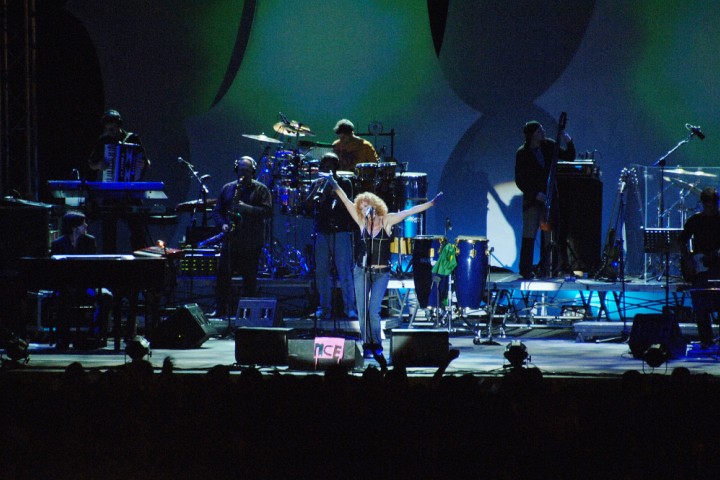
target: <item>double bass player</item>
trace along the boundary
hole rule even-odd
[[[547,139],[542,125],[537,121],[529,121],[524,125],[523,132],[525,140],[516,152],[515,179],[516,184],[523,194],[522,207],[522,239],[519,263],[519,273],[525,279],[530,279],[535,277],[533,266],[535,237],[546,212],[548,200],[555,200],[552,196],[548,199],[548,190],[551,194],[558,195],[555,186],[548,186],[548,178],[556,160],[564,160],[571,161],[575,159],[576,150],[570,135],[561,128],[556,140]],[[543,264],[545,259],[541,258],[540,264]],[[553,205],[557,205],[557,201],[552,201]],[[565,149],[560,145],[565,142]],[[547,253],[544,247],[541,252]],[[548,242],[543,241],[543,246]]]

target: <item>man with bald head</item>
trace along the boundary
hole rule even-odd
[[[224,234],[218,269],[216,288],[216,316],[224,317],[230,313],[231,281],[233,274],[240,274],[243,279],[242,297],[257,297],[257,273],[260,256],[265,239],[265,221],[272,216],[272,197],[268,188],[262,183],[254,179],[257,167],[254,159],[248,156],[244,156],[234,161],[234,169],[237,179],[226,184],[222,187],[212,214],[215,224]]]

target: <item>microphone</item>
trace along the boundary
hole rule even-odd
[[[696,136],[701,140],[705,139],[705,134],[702,133],[701,128],[700,126],[694,126],[686,122],[685,126],[690,132],[691,130],[691,134]]]
[[[374,214],[374,210],[372,206],[370,206],[366,212],[366,218],[368,217],[372,217]]]
[[[324,198],[326,194],[326,190],[329,183],[331,183],[327,179],[324,184],[319,188],[314,197],[314,200],[317,201]]]
[[[289,119],[281,112],[279,112],[279,115],[282,121],[285,125],[289,125],[291,123]]]

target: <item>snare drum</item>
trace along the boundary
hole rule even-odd
[[[427,308],[432,287],[432,267],[437,262],[441,250],[447,242],[447,238],[443,236],[423,235],[417,235],[412,241],[413,245],[412,250],[412,263],[413,277],[415,285],[415,292],[418,304],[420,308]]]
[[[462,308],[479,308],[485,290],[488,267],[488,241],[486,237],[472,236],[458,236],[455,241],[457,260],[457,266],[455,272],[455,288],[458,306]]]

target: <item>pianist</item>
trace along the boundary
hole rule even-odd
[[[137,133],[127,131],[122,128],[122,118],[119,112],[115,110],[108,110],[102,115],[101,122],[103,130],[92,151],[88,163],[96,178],[90,179],[98,181],[141,181],[151,165]],[[130,242],[132,251],[141,250],[149,245],[146,220],[143,216],[132,212],[130,207],[140,206],[142,200],[136,199],[106,199],[98,206],[102,219],[102,247],[103,253],[119,253],[117,245],[117,226],[119,220],[124,220],[127,224],[130,234]],[[115,157],[121,154],[133,162],[133,166],[120,178],[117,171],[113,172]]]
[[[71,307],[83,304],[94,303],[96,307],[90,327],[87,338],[74,340],[74,346],[86,345],[96,347],[103,347],[106,343],[108,328],[108,320],[113,297],[107,289],[80,291],[71,288],[67,288],[58,293],[60,306],[59,310],[56,347],[60,350],[66,349],[70,342],[69,334]],[[81,211],[69,211],[63,216],[61,228],[62,235],[51,243],[51,255],[94,255],[97,249],[95,237],[86,233],[87,228],[86,217]]]

